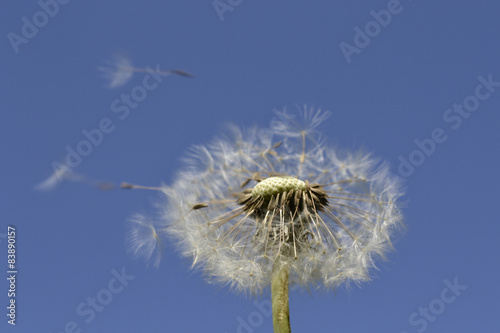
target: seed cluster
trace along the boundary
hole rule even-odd
[[[303,218],[303,213],[310,214],[316,214],[328,205],[327,194],[319,184],[310,185],[308,181],[304,182],[298,179],[290,177],[269,177],[259,182],[252,190],[248,189],[243,192],[238,199],[238,203],[243,206],[243,211],[247,212],[257,223],[259,230],[273,236],[276,241],[276,235],[286,241],[293,241],[295,238],[295,233],[304,234],[303,229],[307,229],[309,223],[307,218]],[[284,239],[280,235],[284,234],[288,235]],[[290,234],[289,229],[296,230]],[[285,219],[288,223],[283,223]]]
[[[295,190],[306,190],[306,183],[296,178],[288,177],[270,177],[263,180],[256,185],[252,190],[252,196],[263,196],[265,197],[275,195],[284,192]]]

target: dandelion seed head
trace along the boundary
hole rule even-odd
[[[273,263],[282,262],[290,266],[290,283],[308,288],[312,286],[333,289],[345,283],[370,280],[369,270],[374,267],[377,257],[383,258],[392,247],[391,240],[401,223],[402,217],[398,202],[402,192],[401,184],[389,171],[388,166],[364,152],[341,152],[328,145],[317,129],[330,114],[305,107],[298,117],[278,111],[266,135],[258,135],[264,131],[258,128],[242,130],[232,127],[231,136],[216,139],[207,144],[194,146],[185,159],[185,167],[178,172],[174,182],[163,190],[166,200],[161,209],[161,227],[176,243],[182,255],[191,259],[194,266],[203,271],[208,281],[227,285],[237,292],[257,294],[270,285]],[[134,245],[142,244],[139,238]]]

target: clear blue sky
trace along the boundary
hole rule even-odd
[[[362,147],[389,161],[393,171],[407,179],[406,233],[398,239],[388,261],[380,264],[372,282],[331,293],[294,291],[291,295],[291,319],[293,332],[500,332],[500,274],[498,236],[500,232],[500,153],[500,3],[496,1],[313,1],[219,1],[229,9],[219,15],[211,1],[59,1],[42,0],[49,16],[36,1],[2,1],[0,8],[0,113],[1,184],[0,275],[1,332],[272,332],[272,321],[267,312],[249,300],[207,283],[168,244],[159,270],[129,257],[124,244],[127,219],[135,212],[148,212],[158,193],[147,191],[101,191],[81,183],[65,182],[47,193],[32,189],[52,173],[52,161],[64,161],[67,146],[74,150],[85,137],[82,131],[98,128],[104,118],[113,129],[74,170],[91,178],[118,183],[126,181],[153,186],[171,182],[189,145],[207,142],[228,123],[268,126],[273,108],[295,110],[295,104],[315,105],[334,113],[323,128],[331,143],[346,149]],[[136,73],[126,85],[110,90],[98,69],[115,54],[127,55],[137,67],[179,68],[194,73],[195,78],[167,77],[121,120],[111,104],[141,84],[145,73]],[[17,228],[16,327],[7,324],[7,224]],[[91,298],[98,298],[106,305],[90,307]],[[258,300],[266,306],[268,294]],[[27,26],[37,23],[36,33]]]

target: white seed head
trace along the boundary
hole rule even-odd
[[[253,187],[252,192],[252,196],[262,196],[266,197],[293,190],[297,191],[298,189],[305,190],[306,188],[306,183],[298,179],[290,177],[270,177],[263,180]]]
[[[293,286],[335,288],[344,283],[366,281],[377,257],[383,257],[392,248],[391,239],[401,223],[402,217],[397,201],[402,194],[401,183],[389,171],[387,166],[363,152],[343,153],[327,145],[318,130],[327,113],[305,109],[299,118],[285,112],[279,113],[269,129],[252,128],[244,130],[234,127],[230,136],[202,145],[194,146],[185,160],[185,165],[177,174],[173,184],[162,188],[166,200],[160,207],[160,220],[154,226],[175,241],[183,256],[190,258],[195,266],[201,269],[210,282],[226,284],[236,291],[257,294],[270,285],[273,264],[278,259],[290,266],[289,282]],[[157,238],[150,233],[136,233],[133,244],[149,256]],[[305,124],[296,124],[300,117]],[[149,235],[149,240],[138,239]],[[137,228],[144,226],[135,222]]]

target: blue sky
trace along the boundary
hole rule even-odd
[[[294,291],[291,295],[291,319],[293,332],[500,332],[499,247],[496,240],[499,234],[500,100],[500,3],[496,1],[370,1],[260,2],[229,0],[213,1],[43,1],[3,2],[0,6],[1,53],[0,148],[2,159],[0,249],[2,276],[7,276],[7,225],[15,227],[17,239],[16,327],[7,324],[8,286],[6,278],[0,283],[2,332],[272,332],[272,321],[266,309],[269,294],[255,301],[230,293],[226,288],[207,284],[199,272],[189,271],[190,263],[178,257],[173,246],[168,245],[158,270],[128,256],[124,243],[127,219],[137,212],[149,212],[157,194],[149,191],[100,191],[81,182],[64,182],[51,191],[37,192],[33,187],[51,175],[53,161],[60,162],[95,128],[108,130],[73,170],[89,178],[117,183],[124,181],[153,186],[171,182],[189,145],[207,142],[229,122],[242,126],[270,124],[273,109],[305,104],[332,111],[332,117],[322,126],[329,142],[345,149],[363,148],[390,162],[393,172],[406,179],[405,233],[397,240],[388,262],[380,263],[372,282],[331,293]],[[136,73],[126,85],[110,90],[98,70],[116,55],[126,56],[138,67],[180,68],[194,74],[195,78],[167,76],[121,119],[112,106],[143,83],[145,73]],[[88,305],[99,298],[104,304]]]

